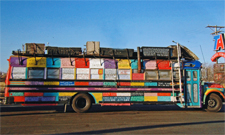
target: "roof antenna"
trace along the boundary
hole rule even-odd
[[[204,56],[201,45],[200,46],[201,52],[203,57],[204,63],[206,63],[205,60]]]

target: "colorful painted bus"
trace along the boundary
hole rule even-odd
[[[224,87],[217,84],[207,84],[201,85],[201,63],[197,60],[197,56],[193,54],[190,50],[183,46],[153,47],[138,47],[136,52],[132,49],[122,49],[100,48],[99,42],[87,42],[87,47],[85,51],[81,51],[81,48],[72,48],[46,47],[42,44],[31,43],[26,45],[26,51],[13,51],[13,55],[8,59],[9,65],[5,83],[5,104],[21,104],[25,106],[48,105],[69,104],[75,112],[80,113],[88,111],[93,104],[99,104],[103,106],[129,106],[135,104],[174,104],[184,108],[203,108],[209,111],[216,112],[220,110],[225,99],[224,94]],[[44,52],[47,48],[47,53]]]

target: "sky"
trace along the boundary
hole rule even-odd
[[[1,10],[1,14],[0,18],[1,22],[0,29],[1,33],[0,40],[0,71],[7,72],[8,66],[7,60],[12,54],[12,50],[22,49],[22,45],[26,43],[44,43],[49,46],[68,47],[80,47],[84,48],[87,41],[100,41],[100,47],[123,48],[131,48],[136,50],[138,46],[143,46],[166,47],[170,45],[174,45],[173,40],[187,47],[198,56],[201,63],[212,63],[210,59],[215,54],[213,36],[210,34],[215,31],[205,27],[209,25],[225,26],[225,0],[189,0],[185,1],[174,0],[170,0],[122,1],[86,1],[70,0],[66,1],[54,0],[46,0],[34,1],[24,0],[20,1],[16,0],[12,1],[0,0]],[[220,62],[225,62],[224,58],[220,58]]]

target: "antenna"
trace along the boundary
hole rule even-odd
[[[200,46],[201,52],[203,57],[204,63],[206,63],[205,60],[204,56],[201,45]]]

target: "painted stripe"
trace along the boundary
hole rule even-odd
[[[25,97],[25,102],[52,102],[56,100],[55,97],[51,96],[47,97]]]
[[[131,96],[144,96],[144,92],[131,92]]]
[[[78,91],[76,90],[83,91],[172,91],[172,88],[123,88],[107,87],[102,87],[98,88],[92,87],[10,87],[9,90],[48,90],[65,91]],[[179,91],[178,87],[177,89],[176,87],[175,91]]]
[[[103,101],[113,101],[111,102],[116,101],[130,101],[130,97],[103,97]]]
[[[146,82],[145,81],[144,86],[157,86],[157,82]]]
[[[55,101],[59,101],[59,93],[57,92],[46,92],[45,94],[44,92],[44,97],[49,97],[54,96],[55,97]]]
[[[20,104],[23,106],[54,106],[58,105],[58,103],[54,103],[50,104],[49,103],[43,104],[44,103],[40,104]]]
[[[59,96],[73,96],[78,92],[59,92]]]
[[[171,96],[171,93],[158,93],[158,96]]]
[[[44,85],[59,85],[59,82],[50,81],[48,82],[44,82]]]
[[[14,96],[14,102],[25,102],[25,97],[23,96]]]
[[[131,103],[100,103],[101,106],[131,106]]]
[[[121,92],[117,93],[117,96],[131,96],[131,93],[129,92]]]
[[[43,96],[45,94],[41,92],[25,92],[24,95],[25,97],[30,96],[30,97],[33,96]]]
[[[144,101],[144,96],[131,96],[131,101]]]
[[[74,81],[60,81],[59,84],[61,86],[74,86]]]
[[[25,82],[24,81],[20,81],[16,82],[18,81],[14,82],[15,81],[12,82],[11,80],[10,85],[25,85]]]
[[[158,96],[145,96],[144,99],[144,101],[158,101]]]
[[[171,101],[171,97],[169,96],[158,96],[158,101]]]
[[[117,96],[117,93],[113,92],[108,92],[106,93],[104,92],[102,93],[103,97],[110,96]]]
[[[157,93],[144,93],[144,96],[157,96],[159,94]]]
[[[9,96],[24,96],[24,92],[10,92]]]
[[[144,86],[145,85],[144,82],[131,82],[131,84],[129,85],[134,86]]]

